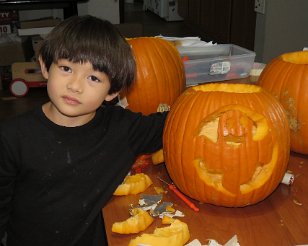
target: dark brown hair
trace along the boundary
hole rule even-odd
[[[109,94],[120,91],[123,88],[128,88],[133,81],[135,76],[135,62],[131,48],[127,42],[113,25],[109,21],[100,19],[92,16],[87,15],[85,16],[74,16],[64,20],[51,31],[44,40],[38,52],[48,71],[52,63],[56,63],[60,59],[67,59],[73,62],[90,62],[95,70],[106,73],[109,78],[111,85]]]

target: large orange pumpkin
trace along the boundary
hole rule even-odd
[[[289,157],[289,130],[287,118],[282,106],[274,97],[257,85],[212,83],[193,87],[188,89],[177,99],[168,115],[164,132],[164,154],[167,170],[172,180],[182,192],[191,197],[202,202],[229,207],[240,207],[256,203],[262,200],[272,193],[281,181],[285,173]]]
[[[282,55],[273,59],[264,69],[259,79],[259,84],[264,88],[277,97],[286,110],[288,116],[291,133],[291,150],[303,154],[308,154],[308,93],[308,51],[301,51],[297,52],[294,52],[282,54]]]
[[[183,64],[179,53],[175,46],[170,42],[160,38],[150,37],[140,37],[127,40],[132,47],[136,62],[137,68],[136,78],[132,86],[128,90],[121,93],[120,100],[128,104],[127,108],[136,112],[141,112],[147,115],[157,111],[159,104],[163,104],[172,105],[175,100],[185,89],[185,73]]]

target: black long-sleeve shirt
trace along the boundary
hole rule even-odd
[[[101,209],[111,197],[115,189],[123,180],[138,154],[152,152],[162,147],[162,133],[166,114],[159,113],[148,116],[134,113],[117,106],[104,106],[99,109],[94,119],[85,125],[78,127],[65,127],[57,125],[48,120],[40,108],[17,117],[1,125],[0,132],[0,240],[6,230],[8,237],[7,242],[8,246],[95,246],[102,245],[103,232],[102,227]]]

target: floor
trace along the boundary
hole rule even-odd
[[[140,1],[136,1],[133,3],[125,3],[124,10],[124,23],[137,23],[142,24],[143,32],[143,36],[154,36],[159,35],[177,37],[194,36],[193,32],[186,27],[183,21],[176,21],[168,22],[161,18],[157,15],[149,11],[143,11],[143,3]],[[30,89],[27,95],[21,98],[13,97],[7,89],[0,91],[0,121],[9,117],[25,112],[34,107],[43,103],[48,100],[47,94],[45,88],[30,88]]]

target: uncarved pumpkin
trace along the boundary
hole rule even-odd
[[[141,112],[147,115],[156,112],[159,105],[162,104],[172,105],[175,100],[185,89],[185,73],[183,64],[179,53],[175,46],[170,42],[160,38],[150,37],[138,37],[140,38],[127,39],[132,48],[135,57],[137,69],[136,74],[136,78],[132,86],[127,91],[123,91],[120,95],[120,100],[128,104],[127,108],[135,112]]]
[[[287,112],[291,133],[291,150],[303,154],[308,154],[308,92],[308,51],[301,51],[297,52],[294,52],[282,54],[281,56],[275,58],[268,64],[266,66],[259,79],[259,85],[277,97]]]
[[[164,156],[167,170],[172,180],[183,193],[201,202],[230,207],[241,207],[259,202],[273,192],[281,181],[285,173],[289,157],[289,130],[287,118],[284,110],[280,103],[271,95],[260,87],[255,85],[214,83],[192,87],[188,89],[177,99],[168,115],[164,131]]]

